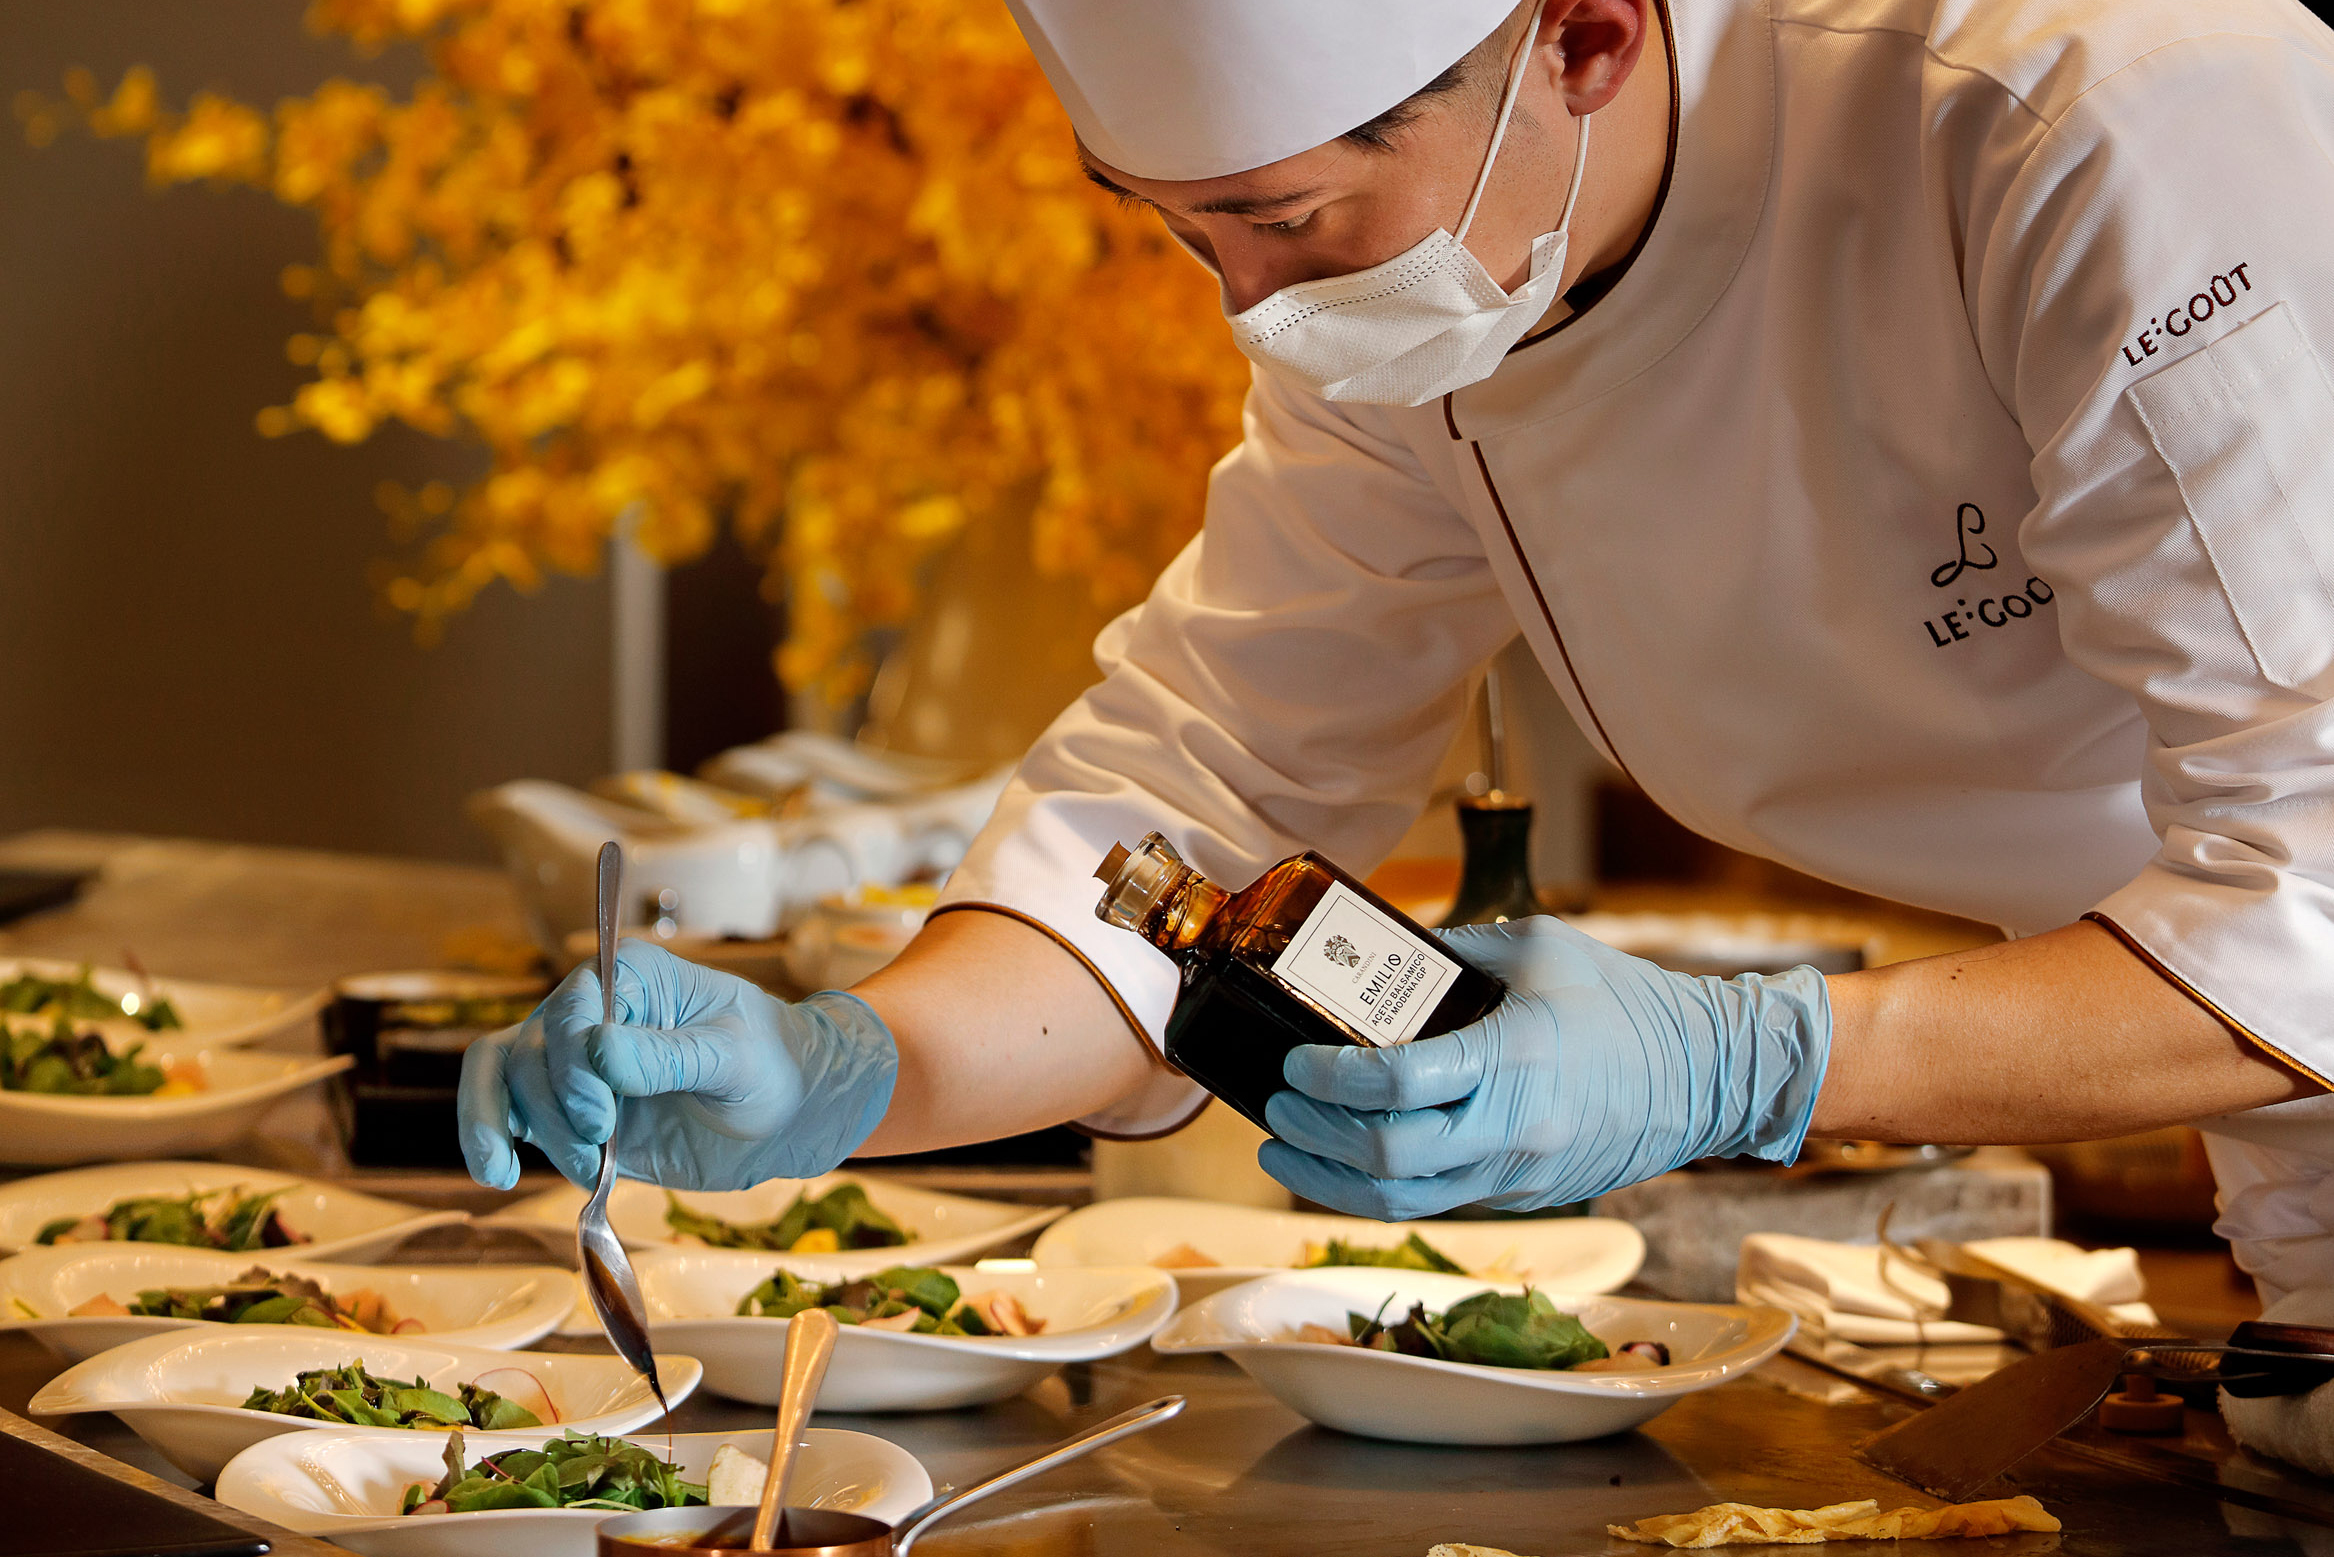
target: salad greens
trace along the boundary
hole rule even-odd
[[[665,1223],[677,1236],[694,1238],[712,1247],[799,1253],[826,1253],[849,1249],[897,1247],[914,1241],[915,1235],[873,1206],[861,1184],[845,1181],[815,1201],[800,1193],[775,1220],[753,1224],[732,1223],[688,1207],[669,1191]]]
[[[893,1267],[869,1277],[827,1284],[806,1281],[781,1268],[741,1299],[735,1312],[741,1316],[785,1319],[812,1308],[825,1308],[839,1323],[947,1336],[1027,1335],[1042,1332],[1044,1321],[1031,1319],[1014,1299],[1000,1291],[966,1300],[952,1277],[931,1268]]]
[[[1347,1315],[1352,1344],[1366,1348],[1478,1365],[1541,1370],[1564,1370],[1608,1356],[1608,1349],[1572,1315],[1559,1310],[1545,1294],[1529,1289],[1519,1295],[1487,1291],[1459,1300],[1438,1316],[1416,1302],[1407,1316],[1391,1325],[1383,1323],[1383,1305],[1378,1316]]]
[[[59,1095],[102,1096],[145,1096],[161,1090],[170,1079],[162,1068],[140,1059],[144,1044],[135,1044],[118,1056],[95,1029],[76,1032],[68,1016],[58,1013],[48,1032],[0,1026],[5,1036],[5,1052],[0,1054],[0,1089]]]
[[[357,1426],[430,1429],[468,1426],[489,1431],[522,1429],[544,1425],[534,1412],[474,1383],[462,1383],[453,1396],[433,1388],[417,1377],[409,1384],[373,1377],[360,1360],[345,1367],[300,1372],[292,1386],[276,1391],[255,1387],[242,1408]]]
[[[423,1328],[415,1321],[398,1319],[380,1294],[368,1288],[337,1297],[309,1278],[293,1275],[278,1275],[255,1265],[224,1286],[144,1289],[126,1306],[101,1296],[73,1310],[75,1316],[108,1313],[244,1324],[273,1323],[338,1329],[377,1334],[405,1333]]]
[[[1380,1267],[1468,1275],[1465,1269],[1429,1244],[1417,1232],[1412,1232],[1402,1243],[1388,1248],[1374,1248],[1333,1238],[1321,1245],[1308,1244],[1300,1268],[1339,1267]]]
[[[85,964],[73,980],[54,979],[27,972],[0,983],[0,1014],[87,1021],[127,1018],[154,1032],[184,1027],[183,1021],[167,997],[150,1001],[117,998],[94,988],[91,968]]]
[[[312,1239],[287,1227],[274,1205],[283,1189],[248,1195],[236,1187],[176,1196],[135,1196],[117,1202],[102,1213],[53,1219],[41,1228],[35,1240],[41,1245],[114,1240],[140,1241],[239,1252],[309,1243]]]
[[[447,1440],[444,1478],[433,1488],[417,1483],[406,1488],[400,1512],[406,1514],[464,1513],[517,1508],[577,1508],[622,1512],[707,1504],[707,1486],[684,1480],[676,1466],[618,1438],[568,1433],[535,1449],[507,1450],[465,1467],[462,1432],[458,1427]]]

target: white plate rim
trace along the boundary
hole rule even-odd
[[[1186,1309],[1151,1339],[1154,1351],[1166,1357],[1215,1353],[1232,1357],[1259,1352],[1345,1358],[1346,1365],[1390,1369],[1390,1383],[1404,1371],[1553,1394],[1644,1399],[1691,1394],[1762,1365],[1783,1348],[1797,1331],[1797,1318],[1769,1305],[1703,1304],[1620,1297],[1607,1293],[1566,1293],[1540,1289],[1561,1309],[1597,1302],[1655,1310],[1729,1317],[1745,1324],[1750,1333],[1731,1348],[1658,1373],[1577,1374],[1568,1370],[1509,1369],[1323,1343],[1249,1338],[1189,1340],[1176,1332],[1221,1324],[1218,1314],[1267,1287],[1313,1286],[1332,1294],[1340,1287],[1305,1279],[1333,1273],[1374,1274],[1369,1268],[1333,1267],[1278,1273],[1213,1295]],[[1521,1283],[1491,1283],[1439,1273],[1385,1272],[1389,1275],[1426,1276],[1479,1290],[1523,1291]],[[1467,1293],[1397,1292],[1397,1298],[1449,1302]]]
[[[229,1480],[246,1456],[289,1454],[292,1447],[269,1448],[285,1435],[277,1435],[237,1454],[224,1468],[214,1489],[219,1501],[248,1514],[267,1519],[297,1534],[325,1539],[338,1535],[410,1528],[405,1515],[346,1515],[291,1508],[277,1501],[253,1498],[244,1503],[231,1500]],[[882,1436],[856,1429],[810,1426],[806,1434],[880,1445],[887,1459],[895,1456],[915,1471],[920,1490],[908,1510],[927,1503],[935,1493],[929,1472],[915,1455]],[[601,1510],[535,1508],[479,1511],[445,1517],[462,1519],[470,1530],[491,1530],[494,1524],[547,1516],[575,1519],[611,1517]],[[519,1433],[465,1433],[466,1454],[473,1445],[486,1455],[508,1448],[539,1447],[543,1438]],[[390,1430],[340,1427],[328,1430],[334,1438],[360,1442],[385,1436]],[[704,1439],[734,1440],[747,1433],[762,1434],[761,1428],[681,1434],[675,1440]],[[635,1431],[609,1434],[655,1452],[664,1436]],[[251,1473],[236,1477],[235,1490],[240,1491]]]
[[[252,1105],[319,1082],[354,1066],[355,1058],[346,1054],[317,1057],[259,1055],[245,1049],[225,1049],[220,1058],[247,1059],[279,1058],[287,1063],[278,1075],[237,1086],[169,1096],[81,1096],[0,1089],[0,1117],[9,1113],[42,1114],[95,1121],[174,1122]],[[202,1050],[187,1050],[179,1055],[202,1055]]]
[[[308,1188],[404,1214],[373,1229],[284,1247],[299,1251],[296,1257],[320,1263],[331,1261],[337,1253],[386,1240],[392,1244],[422,1231],[470,1222],[470,1214],[459,1210],[432,1210],[393,1200],[323,1178],[246,1165],[189,1159],[156,1159],[151,1161],[82,1164],[24,1176],[0,1184],[0,1207],[45,1195],[63,1179],[84,1180],[99,1185],[119,1179],[119,1188],[93,1188],[87,1214],[98,1214],[116,1201],[142,1194],[182,1194],[194,1190],[242,1187],[259,1192]],[[13,1244],[0,1237],[0,1256],[61,1245]],[[89,1247],[140,1244],[139,1240],[107,1240]],[[270,1251],[243,1251],[258,1257]]]
[[[175,1003],[181,993],[259,1001],[272,998],[284,1002],[275,1011],[240,1022],[152,1031],[138,1030],[154,1042],[175,1042],[236,1048],[285,1030],[317,1015],[331,999],[331,989],[323,986],[301,990],[156,975],[147,981],[128,969],[94,962],[88,965],[95,983],[135,985],[149,981],[157,992]],[[41,956],[0,955],[0,982],[27,971],[46,979],[76,978],[84,963]],[[107,1024],[118,1021],[136,1026],[134,1017],[91,1019],[91,1024],[107,1031]]]

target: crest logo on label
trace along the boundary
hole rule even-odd
[[[1332,934],[1322,944],[1322,952],[1327,959],[1351,969],[1358,969],[1362,962],[1362,954],[1345,936]]]

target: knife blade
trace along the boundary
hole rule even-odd
[[[2130,1365],[2131,1340],[2100,1338],[2027,1356],[1860,1443],[1852,1451],[1856,1458],[1913,1486],[1953,1502],[1967,1501],[2003,1472],[2093,1410]]]

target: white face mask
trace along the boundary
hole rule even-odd
[[[1567,255],[1569,220],[1580,189],[1590,126],[1587,116],[1579,117],[1575,167],[1558,226],[1532,243],[1529,278],[1511,294],[1498,285],[1464,243],[1503,141],[1539,26],[1536,14],[1506,86],[1485,160],[1456,234],[1440,228],[1403,254],[1365,270],[1292,285],[1237,314],[1225,310],[1236,343],[1247,356],[1334,402],[1414,407],[1491,376],[1508,350],[1542,318],[1556,298]]]

